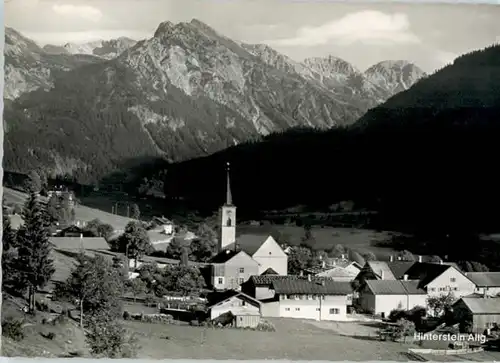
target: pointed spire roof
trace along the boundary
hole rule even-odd
[[[230,164],[231,163],[227,162],[227,180],[226,201],[226,205],[230,205],[229,206],[233,205],[232,201],[232,197],[230,181]]]

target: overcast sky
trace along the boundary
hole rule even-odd
[[[189,21],[193,18],[199,19],[230,38],[251,43],[265,43],[299,61],[307,57],[333,55],[343,58],[362,70],[379,61],[390,59],[404,59],[414,62],[426,71],[432,71],[452,61],[456,56],[500,41],[500,5],[472,5],[424,4],[360,2],[350,2],[282,0],[46,0],[7,0],[5,4],[5,23],[41,44],[60,44],[126,36],[137,39],[151,37],[160,22],[168,20],[174,22]]]

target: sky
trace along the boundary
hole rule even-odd
[[[500,5],[458,4],[437,4],[381,2],[365,1],[337,2],[326,0],[154,0],[5,0],[5,23],[42,45],[81,42],[125,36],[138,40],[151,37],[159,24],[163,21],[180,22],[189,21],[194,18],[206,23],[220,33],[232,39],[250,43],[264,43],[298,61],[311,57],[322,57],[330,55],[342,58],[362,70],[380,61],[401,59],[411,61],[427,72],[432,72],[451,62],[459,55],[500,41]]]

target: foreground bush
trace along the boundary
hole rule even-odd
[[[24,339],[23,322],[22,320],[16,320],[12,318],[6,318],[2,323],[2,335],[6,337],[10,338],[16,341],[21,341]]]

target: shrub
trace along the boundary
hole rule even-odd
[[[35,301],[35,306],[38,311],[45,312],[50,312],[50,308],[48,303],[44,301]]]
[[[56,337],[56,334],[52,332],[48,332],[50,333],[40,333],[43,337],[47,339],[52,340]]]
[[[130,320],[131,317],[129,312],[128,311],[124,311],[123,314],[123,319],[126,320]]]
[[[275,332],[276,330],[275,326],[270,322],[266,320],[261,320],[261,321],[256,328],[256,330],[261,331]]]
[[[16,320],[12,318],[6,318],[2,323],[2,335],[10,338],[14,340],[15,341],[20,341],[24,339],[23,322],[22,320]]]

